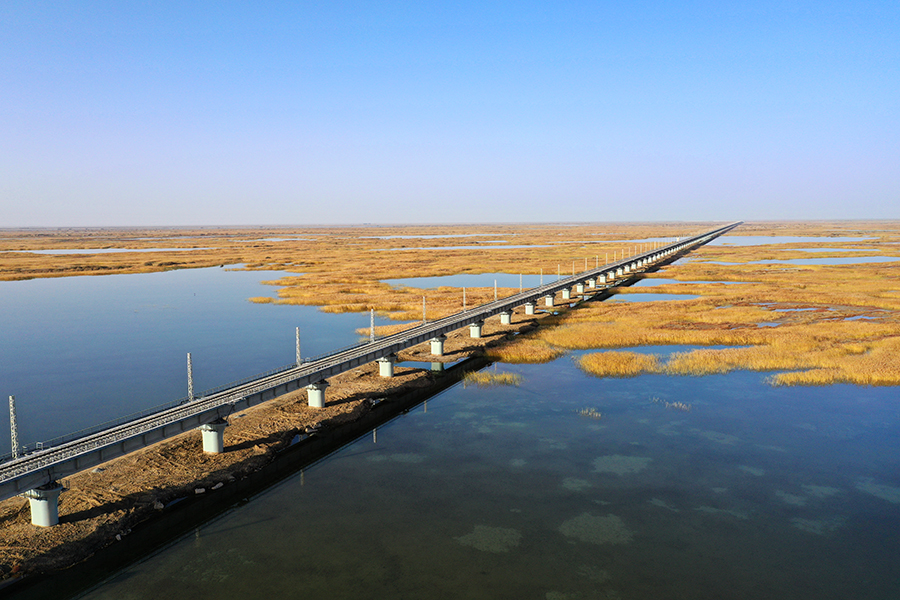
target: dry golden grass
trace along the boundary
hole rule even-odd
[[[565,353],[564,349],[553,346],[542,340],[531,337],[520,336],[514,343],[492,348],[487,351],[487,357],[492,360],[508,363],[528,364],[549,363]]]
[[[519,386],[523,378],[520,375],[511,373],[499,373],[483,371],[467,372],[463,378],[464,385],[472,384],[479,387],[512,386]]]
[[[900,260],[895,263],[866,263],[854,265],[720,265],[695,261],[708,258],[725,262],[811,256],[791,249],[785,257],[776,246],[755,247],[705,247],[691,254],[694,260],[669,267],[662,276],[687,281],[700,279],[754,281],[750,284],[728,285],[709,283],[669,285],[640,291],[701,294],[702,298],[686,301],[593,305],[564,316],[559,327],[542,331],[541,338],[557,346],[576,349],[659,345],[744,346],[715,349],[702,349],[673,355],[664,367],[666,373],[698,375],[727,372],[737,369],[776,371],[768,380],[775,385],[825,385],[833,383],[850,383],[864,385],[900,385],[900,365],[896,359],[900,335],[900,296],[897,292],[900,275]],[[879,233],[877,240],[850,244],[868,250],[860,255],[898,255],[900,235]],[[595,372],[612,372],[616,369],[601,365]],[[644,372],[654,372],[658,368],[650,365]],[[826,257],[831,253],[816,253],[814,257]]]
[[[806,253],[801,248],[839,248],[863,250],[860,255],[900,256],[900,222],[869,222],[745,223],[734,235],[871,236],[870,240],[851,242],[821,240],[766,246],[706,246],[691,253],[691,259],[666,268],[662,276],[683,281],[744,281],[750,284],[690,283],[644,291],[700,294],[699,300],[626,304],[596,303],[542,323],[558,322],[559,327],[544,327],[538,336],[521,336],[507,346],[491,350],[492,359],[511,362],[543,362],[555,359],[567,349],[610,348],[668,344],[746,346],[759,348],[737,352],[713,349],[674,358],[666,368],[671,373],[719,372],[740,368],[779,371],[770,379],[777,384],[814,384],[840,381],[882,385],[900,385],[900,378],[885,357],[900,332],[900,289],[900,262],[836,266],[746,263],[757,260],[841,256],[841,251]],[[559,265],[564,274],[613,256],[634,245],[610,240],[682,236],[712,227],[711,223],[559,225],[421,226],[412,227],[80,230],[6,230],[0,243],[0,279],[157,271],[244,263],[244,268],[295,272],[270,283],[279,286],[277,298],[253,297],[250,302],[312,305],[331,313],[377,311],[383,316],[407,323],[377,328],[380,336],[420,323],[424,295],[429,321],[455,313],[463,308],[461,289],[448,287],[435,289],[395,288],[381,281],[395,278],[493,272],[545,274],[545,282],[553,278]],[[111,247],[139,249],[192,247],[197,250],[133,253],[48,255],[10,252],[16,250]],[[470,308],[493,299],[494,288],[469,288],[465,302]],[[478,236],[403,239],[390,236],[479,234]],[[533,248],[496,249],[489,239]],[[811,308],[805,312],[777,312],[776,308]],[[501,298],[517,292],[516,288],[499,289]],[[875,321],[843,321],[858,316],[873,317]]]
[[[586,354],[578,360],[579,366],[586,372],[599,377],[631,377],[660,370],[658,356],[625,351],[608,351]]]
[[[602,414],[593,407],[585,407],[576,411],[579,415],[598,420],[602,418]]]

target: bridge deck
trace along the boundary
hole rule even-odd
[[[129,453],[305,386],[317,383],[336,375],[501,313],[610,272],[647,260],[652,264],[705,243],[739,225],[738,222],[650,251],[598,267],[500,299],[442,319],[425,323],[408,330],[331,354],[150,415],[35,452],[0,465],[0,500],[5,499]]]

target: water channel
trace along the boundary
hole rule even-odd
[[[490,368],[521,375],[520,386],[485,388],[457,386],[333,455],[197,529],[193,533],[115,575],[82,597],[92,600],[211,597],[229,599],[317,596],[344,598],[532,598],[566,600],[598,598],[896,599],[896,565],[900,550],[900,458],[895,450],[900,421],[896,389],[839,385],[813,388],[771,387],[760,373],[742,372],[703,377],[648,375],[630,379],[600,379],[584,374],[573,361],[576,352],[544,365],[496,365]],[[354,328],[367,326],[366,315],[326,315],[306,307],[248,303],[246,298],[265,294],[259,282],[281,274],[210,269],[135,276],[118,276],[15,282],[15,301],[0,292],[4,310],[18,306],[11,343],[2,341],[2,376],[41,398],[58,385],[85,395],[77,402],[64,393],[52,399],[61,419],[80,418],[92,426],[97,416],[142,403],[141,388],[165,382],[153,398],[184,395],[184,351],[195,352],[195,372],[210,386],[293,361],[293,328],[300,324],[310,355],[357,341]],[[167,357],[161,365],[144,364],[156,353]],[[30,365],[45,364],[48,384]],[[687,348],[637,348],[656,353]],[[39,419],[20,403],[20,413]]]
[[[187,395],[186,354],[192,353],[195,393],[295,362],[295,329],[300,326],[302,356],[316,356],[359,342],[356,329],[369,327],[368,314],[325,314],[314,307],[250,303],[248,297],[275,295],[276,288],[260,283],[293,274],[276,271],[243,271],[224,268],[206,268],[131,275],[87,276],[0,282],[0,309],[4,316],[4,334],[0,338],[0,394],[16,396],[20,444],[30,444],[93,426],[181,398]],[[10,451],[9,437],[0,435],[0,455]],[[376,325],[390,322],[378,317]]]
[[[522,386],[486,389],[458,386],[322,462],[200,528],[172,546],[123,571],[84,597],[92,600],[208,597],[244,599],[322,595],[343,598],[688,598],[797,599],[896,598],[895,560],[900,554],[900,465],[894,442],[900,429],[900,410],[894,389],[839,386],[820,388],[773,388],[759,374],[743,372],[699,378],[652,375],[626,380],[589,378],[566,356],[550,364],[495,367],[522,375]],[[603,414],[599,419],[579,414],[586,407]],[[666,406],[677,401],[691,405],[689,412]]]

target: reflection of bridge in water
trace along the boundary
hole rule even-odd
[[[554,305],[556,293],[560,293],[564,301],[571,301],[573,294],[585,296],[587,290],[614,287],[633,274],[678,256],[708,242],[738,226],[738,222],[665,245],[549,283],[431,322],[425,322],[411,329],[349,348],[309,361],[303,361],[260,377],[195,398],[190,394],[187,400],[100,430],[42,445],[21,457],[14,446],[13,459],[0,465],[0,501],[21,494],[30,499],[32,521],[35,525],[50,526],[58,523],[58,497],[62,490],[58,479],[95,466],[195,428],[202,430],[204,452],[218,453],[223,451],[223,434],[228,416],[304,386],[307,390],[309,407],[320,408],[324,406],[328,378],[377,360],[381,377],[392,377],[398,351],[429,341],[432,355],[442,356],[446,333],[469,326],[471,338],[480,338],[485,319],[499,315],[501,324],[509,325],[514,308],[523,307],[526,315],[532,315],[541,299],[549,307]]]

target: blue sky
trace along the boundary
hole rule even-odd
[[[25,2],[7,0],[0,9],[0,226],[200,225],[786,219],[899,218],[900,193],[900,3],[895,2],[483,2]]]

